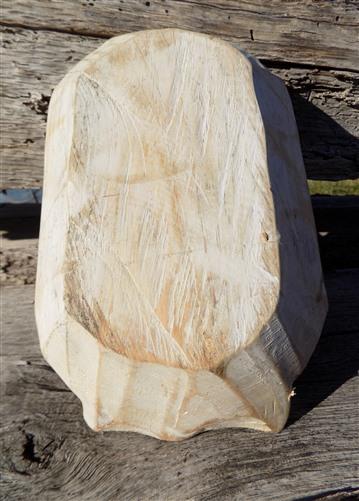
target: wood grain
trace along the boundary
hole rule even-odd
[[[42,359],[39,350],[33,314],[33,286],[10,286],[1,290],[5,317],[2,366],[5,372],[2,409],[1,448],[2,498],[10,501],[31,499],[93,501],[145,499],[159,501],[250,499],[260,501],[274,498],[283,501],[298,499],[356,499],[359,494],[358,469],[359,465],[357,423],[359,418],[357,402],[358,389],[357,360],[359,326],[357,286],[359,271],[349,270],[327,275],[326,281],[331,307],[323,335],[311,362],[296,385],[296,395],[293,400],[289,426],[279,434],[275,435],[231,429],[205,433],[181,443],[168,443],[131,433],[93,433],[83,423],[80,403]],[[341,330],[340,318],[346,318],[346,326]]]
[[[1,443],[2,500],[41,499],[105,500],[138,498],[159,500],[206,499],[338,499],[359,498],[357,423],[357,376],[358,320],[357,270],[327,274],[326,284],[331,304],[327,327],[310,364],[298,382],[289,425],[281,435],[269,437],[257,432],[227,430],[206,433],[183,443],[173,445],[132,434],[94,434],[83,424],[80,404],[40,357],[33,316],[33,288],[29,286],[1,289],[5,322],[2,370],[6,369],[8,383],[3,393]],[[8,25],[3,34],[2,64],[9,64],[1,79],[2,105],[3,187],[42,186],[43,140],[48,102],[53,88],[72,65],[100,44],[104,38],[134,29],[174,25],[229,37],[258,56],[295,89],[292,95],[309,177],[328,179],[358,177],[357,146],[358,142],[357,115],[358,85],[356,1],[314,2],[242,2],[238,13],[238,2],[206,2],[145,2],[98,0],[55,2],[6,0],[2,2],[2,20]],[[357,266],[357,226],[350,206],[344,216],[329,202],[320,205],[317,220],[325,235],[321,237],[325,265],[331,267]],[[9,234],[16,238],[17,230],[8,226]],[[19,26],[36,28],[23,31]]]
[[[278,0],[267,2],[244,0],[240,2],[233,0],[165,0],[153,0],[149,1],[137,0],[88,0],[80,2],[68,0],[45,2],[41,0],[2,0],[2,23],[30,28],[49,29],[106,38],[138,30],[161,28],[180,28],[215,35],[240,46],[254,55],[262,59],[300,63],[318,66],[329,66],[334,68],[358,70],[358,6],[355,0],[343,0],[332,2],[321,0],[315,2],[296,0],[289,2]]]
[[[1,146],[2,150],[2,188],[19,187],[36,187],[42,185],[44,140],[48,105],[53,89],[70,68],[81,59],[103,43],[101,39],[54,32],[4,28],[2,41],[3,51],[2,59],[3,75],[1,80],[2,104],[1,126],[2,134]],[[325,69],[281,67],[268,61],[268,68],[284,80],[291,95],[302,144],[302,149],[308,177],[322,179],[357,178],[359,174],[358,159],[358,146],[359,128],[356,105],[359,99],[359,75],[352,72]]]
[[[23,242],[23,246],[6,246],[5,248],[2,241],[2,247],[0,251],[0,285],[19,284],[31,284],[35,283],[37,256],[37,240],[32,245],[27,243]]]
[[[50,102],[45,153],[45,171],[36,294],[36,316],[42,352],[49,363],[83,402],[85,420],[93,429],[130,430],[169,440],[183,439],[203,430],[237,425],[279,432],[287,418],[293,380],[305,367],[317,343],[328,310],[313,219],[297,129],[288,93],[282,81],[231,45],[219,39],[184,30],[145,30],[112,38],[74,67],[55,89]],[[144,398],[149,391],[155,398]]]
[[[359,267],[359,229],[358,225],[359,215],[359,197],[332,196],[328,197],[322,196],[311,196],[312,203],[318,235],[322,266],[325,271]],[[40,206],[24,204],[1,207],[0,218],[0,230],[2,241],[0,272],[0,279],[4,285],[15,284],[31,284],[35,283],[37,259],[37,240],[39,232],[40,216]],[[347,323],[346,318],[341,318],[338,310],[338,324],[336,328],[340,329],[340,323]],[[33,212],[37,212],[36,217]]]

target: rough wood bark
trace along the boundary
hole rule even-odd
[[[40,354],[33,312],[34,290],[33,286],[10,286],[1,290],[4,319],[2,366],[6,376],[1,378],[3,384],[1,414],[1,467],[2,497],[8,501],[32,499],[87,501],[120,499],[125,501],[134,499],[183,501],[188,500],[227,500],[238,499],[291,501],[295,499],[356,499],[359,494],[358,469],[357,423],[359,418],[357,400],[358,387],[357,360],[359,325],[359,310],[357,288],[359,271],[350,270],[326,275],[326,285],[331,307],[321,340],[309,365],[297,383],[288,427],[280,434],[274,435],[232,429],[206,433],[177,444],[162,442],[132,433],[94,433],[83,423],[80,403],[42,359]]]
[[[102,40],[98,39],[48,31],[37,31],[4,28],[2,41],[3,49],[2,61],[3,71],[1,86],[3,96],[1,122],[2,173],[1,188],[41,186],[43,177],[43,154],[47,112],[49,100],[54,88],[68,70],[83,57],[101,45]],[[291,95],[302,144],[302,149],[308,177],[324,179],[355,178],[359,176],[358,157],[358,143],[359,129],[356,106],[359,99],[358,74],[333,70],[302,68],[284,68],[271,66],[269,61],[268,68],[283,79],[287,85]]]
[[[143,29],[168,28],[181,28],[219,36],[223,39],[238,44],[258,58],[357,70],[359,60],[357,46],[358,20],[357,2],[353,0],[326,1],[320,0],[315,2],[298,0],[289,2],[278,0],[268,2],[245,0],[209,0],[205,1],[191,0],[153,0],[149,1],[131,0],[116,2],[109,0],[79,2],[72,0],[63,0],[59,2],[45,2],[41,0],[2,0],[2,22],[12,25],[34,28],[51,29],[106,38]]]

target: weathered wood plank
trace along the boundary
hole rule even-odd
[[[70,68],[83,57],[98,47],[104,41],[99,39],[46,31],[37,31],[6,28],[3,32],[3,77],[1,81],[2,103],[2,183],[2,188],[21,187],[36,187],[42,185],[43,154],[47,109],[52,90]],[[270,69],[285,81],[291,94],[302,143],[302,148],[308,177],[326,179],[353,178],[359,177],[358,156],[359,149],[358,145],[359,127],[356,105],[359,100],[359,75],[351,72],[308,68],[284,68],[276,66]]]
[[[359,178],[359,113],[358,109],[359,97],[359,74],[322,70],[315,70],[311,72],[307,69],[290,69],[270,68],[272,72],[276,74],[285,81],[291,96],[302,146],[302,151],[308,178],[313,179],[343,179],[348,178],[355,179]]]
[[[2,158],[2,176],[1,183],[2,187],[34,187],[42,185],[44,144],[46,125],[47,110],[52,90],[70,68],[84,56],[98,47],[104,40],[53,33],[5,29],[2,40],[3,52],[2,64],[3,68],[3,76],[1,80],[2,108],[1,124],[2,134],[1,146],[3,151]]]
[[[37,241],[34,241],[31,245],[27,244],[20,247],[16,245],[9,246],[7,245],[2,247],[0,251],[0,285],[17,284],[31,284],[35,283],[38,247],[37,246]]]
[[[357,430],[359,411],[357,404],[358,385],[357,358],[359,325],[357,287],[359,271],[351,271],[328,274],[326,281],[331,307],[323,335],[309,365],[297,383],[289,426],[279,435],[231,429],[206,433],[180,443],[168,443],[131,433],[93,433],[83,423],[79,401],[61,382],[57,376],[44,362],[39,352],[33,316],[33,286],[10,286],[3,289],[4,318],[3,367],[6,371],[2,417],[1,443],[2,497],[8,500],[36,499],[103,500],[121,499],[172,500],[263,499],[294,500],[310,496],[331,499],[356,498],[359,493],[358,469],[359,461]],[[349,322],[341,331],[340,316]]]
[[[315,2],[295,0],[290,2],[279,0],[264,2],[245,0],[238,2],[234,0],[209,0],[205,1],[191,0],[122,0],[118,1],[108,0],[88,0],[81,2],[70,0],[44,2],[43,0],[3,0],[2,22],[11,25],[71,32],[105,38],[137,30],[169,27],[187,29],[216,35],[237,44],[259,58],[265,59],[327,66],[357,70],[358,66],[357,36],[358,32],[357,2],[352,0],[342,0],[331,2],[320,0]]]

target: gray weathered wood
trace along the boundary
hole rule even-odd
[[[359,271],[350,270],[326,275],[326,285],[332,306],[324,332],[310,364],[298,381],[289,426],[278,435],[231,429],[206,433],[180,443],[168,443],[131,433],[93,433],[83,422],[79,401],[61,382],[57,376],[44,362],[39,352],[33,316],[33,286],[9,286],[2,289],[4,310],[3,367],[6,374],[3,393],[1,443],[2,497],[7,500],[39,499],[54,500],[133,500],[227,500],[240,499],[269,500],[289,500],[309,498],[333,499],[356,498],[359,494],[358,468],[359,464],[357,429],[359,414],[357,403],[358,393],[357,356],[359,325],[357,287]],[[341,324],[340,317],[346,319],[345,325]]]
[[[35,283],[37,259],[37,239],[32,241],[23,241],[21,246],[5,241],[0,251],[0,285],[19,284],[31,284]]]
[[[101,45],[101,39],[48,31],[39,31],[4,28],[3,33],[3,77],[1,81],[2,103],[2,178],[1,183],[3,188],[41,186],[43,169],[43,152],[47,110],[52,90],[70,68],[83,57]],[[302,143],[302,148],[308,177],[325,179],[354,178],[359,176],[357,157],[359,149],[358,145],[359,129],[356,106],[359,99],[359,75],[352,72],[322,69],[304,68],[282,68],[267,62],[270,69],[281,77],[287,84],[291,94]]]
[[[238,44],[258,58],[328,66],[344,69],[358,69],[358,27],[357,4],[356,0],[318,1],[309,1],[293,0],[289,2],[278,0],[267,2],[244,0],[209,0],[205,1],[191,0],[150,0],[121,0],[117,2],[110,0],[88,0],[81,2],[74,0],[68,0],[45,2],[41,0],[3,0],[2,22],[6,24],[26,27],[57,30],[106,38],[136,30],[170,27],[181,28],[212,34]]]

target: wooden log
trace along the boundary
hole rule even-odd
[[[1,188],[27,187],[31,188],[41,186],[43,177],[43,156],[47,111],[51,93],[64,74],[76,63],[88,53],[100,46],[102,39],[46,31],[37,31],[5,28],[3,32],[3,51],[2,62],[4,70],[1,83],[3,96],[1,121],[2,137],[2,171]],[[351,72],[333,70],[306,68],[286,68],[274,66],[268,61],[269,69],[284,80],[291,95],[302,144],[302,149],[308,177],[323,179],[355,178],[359,176],[357,158],[359,129],[355,104],[359,99],[358,75]]]
[[[359,418],[357,400],[358,377],[357,366],[359,311],[357,288],[359,270],[349,270],[327,274],[325,282],[331,306],[322,337],[309,365],[297,383],[288,426],[279,434],[266,434],[261,432],[230,429],[208,432],[176,444],[159,441],[133,433],[94,433],[83,423],[79,402],[41,357],[34,319],[34,288],[30,286],[11,286],[1,289],[4,324],[1,368],[5,373],[2,392],[0,446],[1,492],[5,500],[20,501],[31,499],[108,500],[159,499],[179,501],[186,499],[241,499],[290,501],[300,498],[319,498],[325,500],[356,498],[359,493],[357,474],[359,459],[357,443],[357,423]]]
[[[287,419],[293,381],[307,363],[319,337],[327,309],[313,218],[295,121],[285,85],[255,61],[219,39],[181,30],[155,30],[134,33],[110,40],[78,64],[62,81],[53,94],[47,128],[44,186],[37,281],[36,316],[42,350],[46,359],[83,402],[85,419],[94,430],[134,430],[167,440],[178,440],[207,429],[242,426],[270,431],[281,431]]]
[[[196,31],[218,36],[232,43],[236,43],[258,58],[345,69],[357,70],[359,61],[357,46],[358,20],[357,2],[344,0],[332,2],[321,0],[315,2],[298,0],[262,2],[227,0],[180,0],[152,1],[130,0],[115,2],[108,0],[79,2],[75,0],[63,0],[59,2],[45,2],[41,0],[2,0],[2,23],[11,25],[41,29],[49,29],[105,38],[144,29],[179,28]]]

